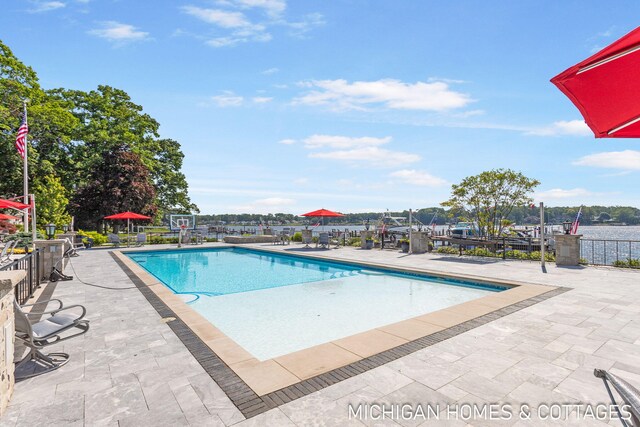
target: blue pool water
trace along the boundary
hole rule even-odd
[[[408,274],[347,263],[331,262],[240,248],[216,248],[178,251],[135,252],[126,254],[156,277],[177,294],[183,295],[186,302],[219,329],[261,361],[414,317],[484,296],[505,289],[470,282],[416,274]]]

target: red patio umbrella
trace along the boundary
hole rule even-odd
[[[324,227],[324,217],[343,217],[344,215],[340,213],[324,209],[321,209],[314,211],[303,214],[300,216],[311,217],[321,217],[322,219],[322,227]]]
[[[18,220],[19,218],[14,216],[0,213],[0,220]]]
[[[104,219],[109,220],[127,220],[127,246],[129,246],[129,230],[130,220],[150,220],[151,217],[139,214],[132,212],[128,211],[104,217]]]
[[[575,105],[579,109],[587,124],[594,133],[596,138],[623,138],[640,137],[640,26],[631,32],[587,59],[571,67],[551,80]]]
[[[31,208],[31,206],[29,205],[14,201],[5,199],[0,199],[0,209],[5,209],[9,208],[12,209],[21,210]]]

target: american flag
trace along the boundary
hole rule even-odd
[[[577,214],[576,218],[573,223],[572,226],[571,230],[571,234],[577,234],[578,229],[580,222],[581,215],[581,211],[582,207],[581,206]]]
[[[15,145],[18,152],[23,159],[25,158],[26,146],[26,138],[28,133],[27,116],[26,106],[24,112],[23,119],[18,131]]]

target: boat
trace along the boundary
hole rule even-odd
[[[475,222],[457,222],[456,225],[450,228],[449,231],[450,236],[454,238],[465,238],[480,237],[479,228]]]

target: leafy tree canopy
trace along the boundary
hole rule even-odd
[[[529,178],[518,172],[508,169],[496,169],[483,172],[477,175],[464,178],[461,183],[452,185],[452,194],[449,200],[443,202],[442,206],[451,208],[454,212],[467,212],[478,224],[479,229],[487,236],[497,236],[501,234],[505,226],[503,220],[509,216],[514,207],[526,205],[532,202],[530,195],[534,188],[539,185],[539,181]]]

